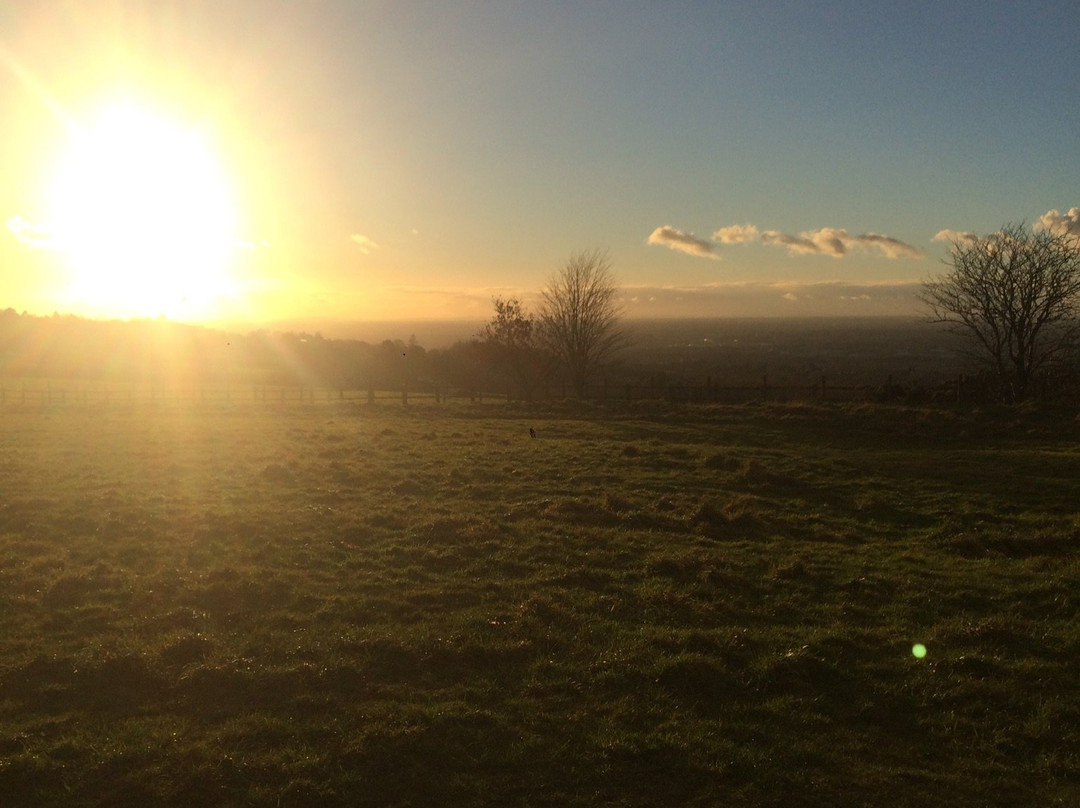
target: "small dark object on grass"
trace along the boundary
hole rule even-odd
[[[534,429],[530,427],[529,432],[531,438],[535,438],[536,437],[536,433]]]

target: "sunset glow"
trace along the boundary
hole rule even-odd
[[[50,248],[62,253],[72,273],[67,296],[74,302],[135,315],[203,316],[211,311],[218,297],[236,292],[229,274],[229,260],[234,248],[234,204],[226,178],[205,135],[184,127],[150,110],[128,104],[106,108],[88,126],[73,128],[70,144],[48,186],[48,216],[41,233]]]
[[[486,320],[494,297],[511,295],[531,306],[561,261],[581,249],[608,252],[627,318],[920,316],[917,289],[948,255],[950,244],[935,233],[986,234],[1012,221],[1076,228],[1080,169],[1064,158],[1080,124],[1072,78],[1080,67],[1080,17],[1064,2],[1056,12],[1023,11],[999,1],[911,7],[904,4],[687,3],[675,14],[664,4],[491,4],[454,11],[423,3],[285,3],[130,3],[16,3],[0,18],[0,177],[0,267],[4,306],[37,313],[68,312],[89,316],[158,316],[201,322]]]

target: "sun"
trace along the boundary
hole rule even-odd
[[[91,310],[131,316],[160,316],[199,319],[209,315],[218,301],[237,291],[229,271],[230,255],[236,250],[234,201],[224,170],[205,132],[181,124],[147,107],[124,103],[103,109],[88,126],[72,127],[70,141],[49,186],[47,226],[52,247],[62,253],[71,272],[70,298]]]

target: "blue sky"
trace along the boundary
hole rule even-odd
[[[874,314],[913,311],[910,293],[922,278],[940,271],[948,245],[933,238],[942,230],[989,232],[1002,225],[1080,206],[1080,83],[1080,10],[1074,2],[858,2],[652,3],[284,2],[251,0],[220,4],[170,3],[39,4],[0,2],[0,41],[9,71],[0,77],[0,115],[23,128],[0,153],[0,216],[34,220],[34,188],[56,134],[56,108],[77,117],[105,93],[123,89],[216,132],[240,208],[238,237],[259,246],[236,261],[248,284],[230,313],[236,318],[485,318],[493,295],[519,295],[529,302],[567,255],[582,249],[607,249],[630,315]],[[3,233],[1,276],[11,299],[51,311],[48,269],[32,248]]]

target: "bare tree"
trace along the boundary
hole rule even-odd
[[[492,300],[496,314],[477,335],[491,359],[516,381],[524,398],[531,401],[537,383],[541,376],[545,363],[545,353],[538,345],[534,318],[527,313],[518,299],[497,297]]]
[[[1022,224],[1004,226],[999,232],[983,237],[965,237],[953,243],[950,258],[944,261],[951,271],[924,282],[919,299],[929,307],[932,321],[952,324],[953,330],[972,339],[975,354],[988,362],[1006,401],[1019,401],[1031,395],[1033,382],[1051,361],[1075,348],[1080,331],[1080,244],[1074,235],[1048,230],[1034,231]]]
[[[616,293],[610,262],[605,252],[594,249],[573,254],[553,277],[542,294],[543,301],[540,316],[541,340],[564,365],[576,394],[580,399],[585,396],[588,379],[595,369],[626,343],[625,335],[619,327],[620,310],[615,299]]]

